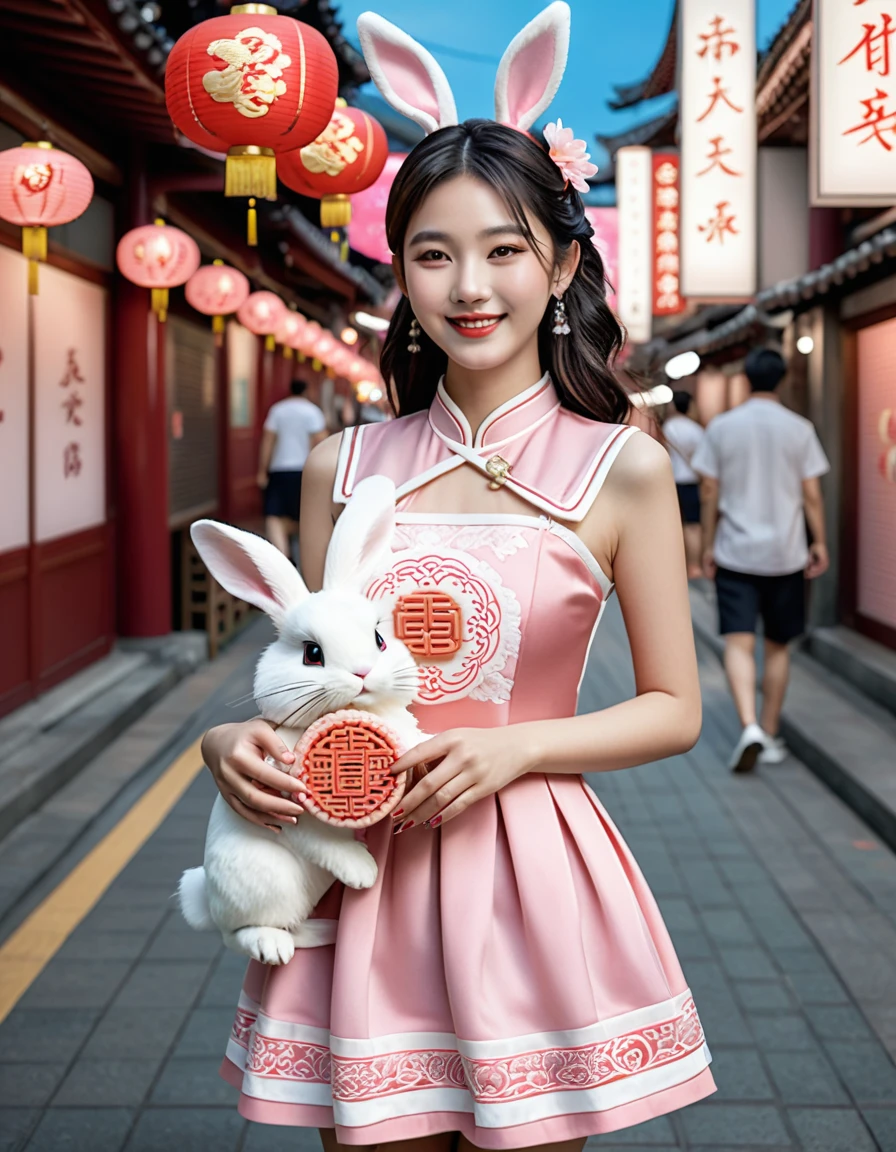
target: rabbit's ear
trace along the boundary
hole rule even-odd
[[[445,74],[431,54],[411,37],[396,26],[373,12],[364,12],[358,17],[357,26],[362,51],[372,79],[384,98],[397,112],[418,123],[428,135],[440,128],[458,123],[455,102]]]
[[[291,561],[272,544],[258,536],[211,520],[199,520],[190,527],[191,538],[212,576],[230,593],[256,606],[269,615],[279,628],[287,610],[308,595],[307,588]]]
[[[570,8],[563,0],[555,0],[519,32],[505,51],[498,68],[495,89],[496,121],[526,131],[548,107],[559,87],[567,62],[570,28]]]
[[[388,569],[392,552],[391,545],[395,523],[395,486],[392,479],[378,475],[366,478],[357,484],[334,528],[326,556],[323,586],[324,590],[363,590],[370,579]]]

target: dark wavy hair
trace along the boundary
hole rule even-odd
[[[539,326],[538,345],[542,371],[549,370],[563,407],[588,418],[611,423],[624,423],[631,411],[627,395],[611,368],[623,341],[623,333],[606,300],[606,281],[602,259],[591,241],[593,232],[580,195],[569,186],[545,149],[525,133],[489,120],[475,119],[436,131],[413,149],[398,172],[388,199],[386,223],[389,248],[402,259],[405,237],[412,216],[436,185],[460,175],[470,175],[491,186],[502,198],[540,260],[557,266],[575,239],[581,246],[581,259],[564,297],[571,334],[555,338],[552,333],[555,300],[551,297]],[[390,323],[381,358],[382,375],[387,382],[390,403],[398,416],[429,408],[447,364],[447,354],[423,332],[417,340],[421,352],[412,354],[407,350],[412,312],[408,298],[402,296]],[[551,237],[554,253],[541,253],[528,220],[538,220]]]

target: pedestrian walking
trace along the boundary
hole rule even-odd
[[[732,771],[750,771],[756,763],[780,763],[787,753],[779,734],[780,715],[789,677],[790,659],[789,644],[804,632],[806,581],[822,575],[829,566],[820,478],[830,466],[811,422],[784,407],[775,391],[786,374],[786,364],[779,351],[759,347],[749,353],[744,364],[752,395],[745,403],[712,419],[692,459],[692,468],[702,476],[703,567],[706,576],[715,580],[721,634],[725,637],[724,666],[743,730],[729,760]],[[762,711],[757,721],[756,626],[761,617],[763,625]],[[813,539],[807,544],[806,521]]]
[[[673,474],[676,485],[683,529],[688,579],[693,579],[702,575],[699,482],[699,477],[691,465],[692,458],[703,437],[703,427],[692,417],[693,397],[685,390],[676,390],[673,394],[673,411],[662,424],[663,436],[670,452]]]
[[[241,1090],[240,1112],[258,1122],[319,1127],[326,1152],[350,1145],[432,1152],[533,1147],[580,1152],[588,1135],[630,1127],[714,1092],[705,1039],[693,999],[653,896],[626,845],[582,774],[616,770],[679,753],[695,743],[700,729],[700,695],[673,475],[665,449],[627,423],[630,403],[611,366],[622,339],[579,188],[583,143],[556,137],[551,154],[526,131],[548,105],[564,58],[569,8],[554,3],[514,41],[497,73],[500,120],[456,122],[447,81],[433,58],[399,29],[368,13],[358,22],[367,62],[385,97],[426,122],[431,132],[405,159],[390,193],[386,228],[402,296],[390,323],[381,364],[400,418],[346,430],[315,449],[306,468],[301,567],[309,588],[320,588],[333,522],[361,479],[383,473],[397,484],[397,523],[391,567],[366,584],[368,596],[385,599],[376,645],[387,650],[400,626],[422,667],[415,713],[428,737],[393,767],[420,773],[397,812],[365,833],[380,873],[370,890],[331,889],[315,915],[331,921],[336,943],[298,950],[285,967],[250,962],[222,1074]],[[267,825],[309,818],[291,798],[293,753],[264,722],[214,728],[203,741],[205,759],[226,801],[268,837]],[[638,697],[591,715],[574,715],[593,632],[614,586],[626,618]],[[312,665],[331,708],[388,696],[388,681],[375,663],[353,675],[330,669],[317,638],[297,632],[296,659]]]
[[[290,539],[298,533],[302,478],[303,470],[311,448],[327,437],[326,422],[322,410],[304,395],[308,386],[302,379],[294,379],[291,384],[291,396],[273,404],[267,414],[261,440],[257,483],[262,490],[266,537],[285,555],[290,556]]]

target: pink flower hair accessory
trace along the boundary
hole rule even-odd
[[[598,171],[598,167],[590,162],[590,155],[586,150],[586,141],[574,138],[573,130],[569,127],[563,128],[562,120],[558,119],[556,123],[549,123],[545,128],[543,134],[549,146],[549,156],[558,167],[566,180],[578,191],[583,193],[588,191],[587,177],[594,176]]]

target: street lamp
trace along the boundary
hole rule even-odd
[[[686,351],[670,359],[665,366],[665,373],[671,379],[677,380],[690,375],[697,371],[701,363],[699,355],[694,351]]]
[[[798,338],[796,345],[797,351],[805,355],[810,354],[814,348],[814,341],[812,337],[808,335],[805,335]]]

